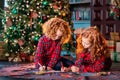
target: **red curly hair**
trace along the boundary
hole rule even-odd
[[[77,43],[76,48],[76,59],[79,59],[80,58],[80,54],[83,50],[84,49],[82,45],[82,38],[81,34],[84,29],[85,28],[79,28],[75,30],[74,33],[75,35],[76,33],[76,45]]]
[[[62,19],[55,17],[56,18],[52,18],[45,22],[42,27],[43,29],[43,33],[48,37],[51,39],[54,39],[56,35],[57,30],[59,29],[63,34],[61,39],[61,43],[64,44],[68,42],[70,40],[71,36],[71,30],[69,25],[68,22],[67,22]]]
[[[84,37],[89,39],[91,44],[93,45],[90,47],[91,60],[93,61],[97,59],[98,57],[99,59],[101,55],[102,55],[106,57],[110,57],[110,53],[109,53],[105,38],[103,36],[96,27],[89,27],[85,29],[84,29],[81,34],[80,37]],[[77,43],[81,43],[81,40],[77,40]],[[78,48],[79,50],[79,47]]]

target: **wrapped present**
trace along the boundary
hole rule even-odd
[[[117,56],[117,61],[120,62],[120,53],[118,53]]]
[[[111,52],[111,57],[112,61],[115,61],[116,63],[117,59],[117,53],[115,52]]]
[[[120,53],[120,42],[116,42],[116,52]]]
[[[111,57],[112,61],[116,62],[120,62],[120,53],[114,52],[112,54],[111,52]]]
[[[107,40],[107,45],[110,52],[114,52],[115,50],[115,41],[113,40]]]
[[[120,40],[119,33],[117,32],[110,32],[110,36],[111,40],[118,41]]]

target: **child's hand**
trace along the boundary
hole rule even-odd
[[[45,66],[40,66],[39,69],[41,71],[45,71]]]
[[[52,68],[51,67],[47,67],[47,70],[52,70]]]
[[[61,72],[65,72],[66,71],[66,67],[61,67]]]
[[[72,72],[79,72],[79,68],[76,66],[72,66],[71,68]]]
[[[71,70],[70,68],[65,67],[61,67],[61,72],[67,72]]]

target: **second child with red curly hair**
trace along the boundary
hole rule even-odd
[[[85,28],[81,33],[80,38],[81,36],[81,41],[76,42],[78,43],[80,42],[82,44],[83,48],[84,48],[82,52],[79,53],[79,59],[76,60],[75,65],[74,65],[71,67],[67,68],[63,68],[62,71],[67,71],[71,70],[73,72],[98,72],[106,70],[109,70],[112,64],[111,57],[110,59],[110,54],[107,47],[105,39],[101,33],[100,33],[96,27],[87,27],[89,28]]]

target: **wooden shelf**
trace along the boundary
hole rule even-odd
[[[94,25],[98,26],[98,28],[102,30],[100,30],[102,33],[106,38],[106,39],[110,39],[110,32],[114,32],[112,31],[117,32],[119,32],[120,34],[120,26],[119,28],[120,24],[120,20],[116,20],[112,17],[110,15],[110,5],[106,5],[108,4],[107,1],[108,0],[91,0],[92,4],[91,2],[91,17],[92,15],[91,20],[91,25],[94,26]],[[101,6],[97,6],[98,4],[97,3],[103,4]]]

